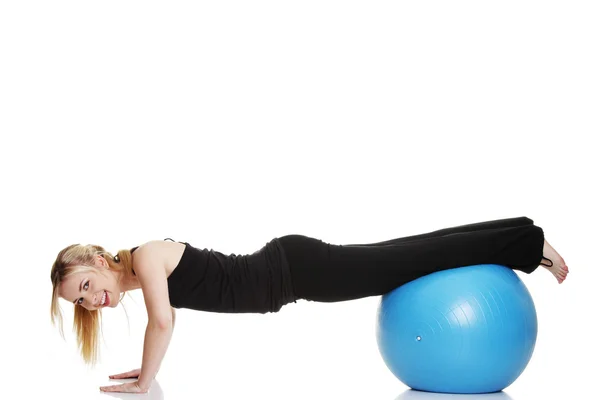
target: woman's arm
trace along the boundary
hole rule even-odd
[[[159,370],[160,365],[168,347],[172,334],[172,326],[162,326],[158,324],[149,323],[146,329],[143,353],[141,373],[138,379],[138,386],[142,389],[148,389]]]
[[[143,389],[148,389],[159,370],[171,338],[174,324],[174,312],[169,301],[166,272],[156,248],[145,244],[136,251],[136,274],[140,282],[148,314],[148,322],[145,335],[141,371],[137,384]]]

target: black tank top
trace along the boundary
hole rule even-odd
[[[263,313],[279,311],[283,305],[298,300],[293,291],[290,268],[278,238],[274,238],[259,250],[249,255],[224,254],[210,249],[199,249],[186,242],[178,242],[186,245],[185,249],[179,262],[167,280],[171,307],[223,313]],[[140,246],[136,246],[131,249],[132,253]]]

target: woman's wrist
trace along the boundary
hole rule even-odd
[[[144,379],[140,377],[137,382],[136,384],[141,390],[145,391],[149,390],[151,383],[152,382],[148,382],[147,379],[144,378]]]

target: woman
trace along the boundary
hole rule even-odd
[[[175,321],[175,308],[184,308],[216,312],[243,313],[277,312],[286,304],[301,299],[320,302],[337,302],[381,295],[422,276],[441,270],[485,263],[499,264],[530,274],[540,265],[553,274],[559,283],[563,282],[569,272],[564,260],[545,240],[543,230],[526,217],[521,217],[470,224],[372,244],[335,245],[302,235],[289,235],[273,239],[261,249],[250,255],[226,255],[212,250],[195,248],[186,242],[165,241],[151,241],[127,250],[120,250],[114,257],[100,246],[74,244],[60,251],[51,271],[53,290],[51,310],[52,322],[59,316],[58,299],[62,298],[75,304],[74,324],[82,354],[86,362],[95,363],[97,354],[97,335],[101,310],[106,307],[116,307],[127,290],[142,289],[148,313],[148,318],[141,369],[111,376],[116,379],[137,378],[134,382],[100,388],[104,391],[146,393],[158,371],[170,340]]]

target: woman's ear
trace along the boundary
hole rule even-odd
[[[100,255],[97,255],[96,258],[95,263],[96,267],[100,268],[101,269],[108,269],[109,266],[108,263],[104,257]]]

